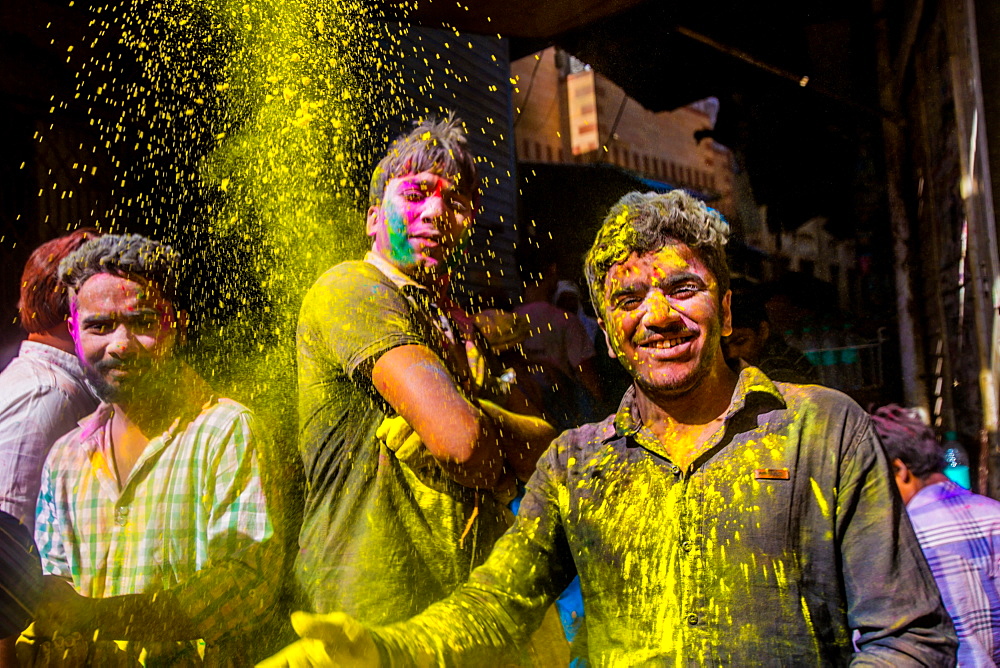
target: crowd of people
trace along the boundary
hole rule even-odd
[[[264,666],[583,665],[994,665],[1000,658],[1000,504],[957,487],[942,475],[943,457],[932,430],[910,411],[890,406],[870,415],[843,393],[812,383],[810,366],[770,332],[763,314],[733,300],[725,252],[728,228],[718,213],[684,192],[626,194],[607,214],[584,263],[595,319],[583,310],[578,286],[561,283],[551,263],[528,273],[524,305],[469,314],[449,296],[451,261],[476,219],[480,178],[458,119],[426,120],[393,143],[374,171],[365,226],[373,244],[364,258],[335,265],[318,278],[302,302],[297,332],[298,444],[305,481],[297,546],[289,559],[279,535],[288,528],[262,482],[264,434],[249,408],[219,395],[181,357],[189,317],[178,304],[178,251],[149,238],[84,230],[47,243],[33,253],[22,283],[20,319],[29,336],[0,381],[0,665],[260,665]],[[597,414],[611,389],[595,371],[600,349],[616,360],[631,382],[610,415]],[[576,590],[580,608],[562,619],[552,605]]]

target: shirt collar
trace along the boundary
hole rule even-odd
[[[741,364],[737,383],[724,419],[728,423],[732,417],[747,407],[748,402],[753,400],[754,395],[763,394],[775,398],[783,409],[786,405],[783,395],[776,385],[757,367]],[[635,398],[635,386],[633,385],[625,393],[614,420],[614,433],[607,438],[629,436],[635,437],[642,442],[640,434],[643,424]]]
[[[200,394],[206,398],[206,402],[199,408],[195,409],[190,405],[187,412],[174,421],[161,435],[166,443],[171,440],[179,425],[186,424],[201,411],[218,401],[211,388],[203,378],[187,364],[183,363],[178,380],[179,386],[187,387],[191,397]],[[82,428],[78,440],[90,449],[101,446],[102,435],[108,423],[114,414],[114,406],[102,400],[95,411],[81,419],[77,424]],[[150,441],[154,441],[157,437],[153,436]]]
[[[19,357],[32,358],[57,367],[77,378],[85,379],[85,372],[79,360],[75,354],[69,353],[49,345],[34,341],[25,340],[20,344]]]
[[[948,497],[958,495],[969,492],[955,482],[949,480],[935,483],[926,486],[916,492],[907,505],[907,511],[911,512],[921,507],[929,505]]]
[[[410,287],[414,287],[426,291],[426,288],[413,280],[381,256],[369,250],[365,256],[364,261],[376,267],[399,288]]]

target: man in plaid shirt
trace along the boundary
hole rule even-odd
[[[873,420],[895,470],[895,479],[921,546],[941,593],[944,604],[954,623],[959,640],[958,666],[992,666],[1000,664],[1000,520],[1000,502],[968,491],[950,480],[943,474],[944,462],[942,451],[933,432],[917,415],[898,406],[891,405],[876,410]]]
[[[95,665],[133,665],[140,659],[168,664],[208,662],[245,664],[254,658],[238,637],[266,617],[276,600],[277,584],[263,569],[279,561],[262,490],[255,448],[260,445],[252,414],[236,402],[214,396],[210,386],[174,353],[184,334],[187,314],[174,307],[178,258],[170,247],[139,236],[108,235],[87,243],[60,264],[60,277],[71,288],[71,329],[79,358],[103,401],[96,411],[54,445],[44,467],[35,534],[46,575],[45,598],[36,615],[34,638],[52,638],[72,656]],[[45,642],[20,653],[35,661],[44,661]]]

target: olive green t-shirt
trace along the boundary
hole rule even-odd
[[[318,279],[304,299],[298,326],[299,447],[307,482],[305,508],[294,575],[304,606],[316,612],[344,611],[365,623],[382,624],[406,619],[451,593],[485,557],[509,523],[510,513],[490,492],[468,489],[452,481],[422,447],[417,452],[395,453],[375,436],[381,421],[396,414],[372,386],[370,372],[379,356],[394,347],[409,344],[425,345],[447,361],[446,346],[453,345],[434,324],[439,315],[418,286],[394,281],[369,262],[351,261],[333,267]]]

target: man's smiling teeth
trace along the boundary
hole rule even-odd
[[[675,347],[687,341],[691,337],[685,337],[681,338],[677,338],[657,341],[645,345],[651,347],[659,349],[667,349]]]

